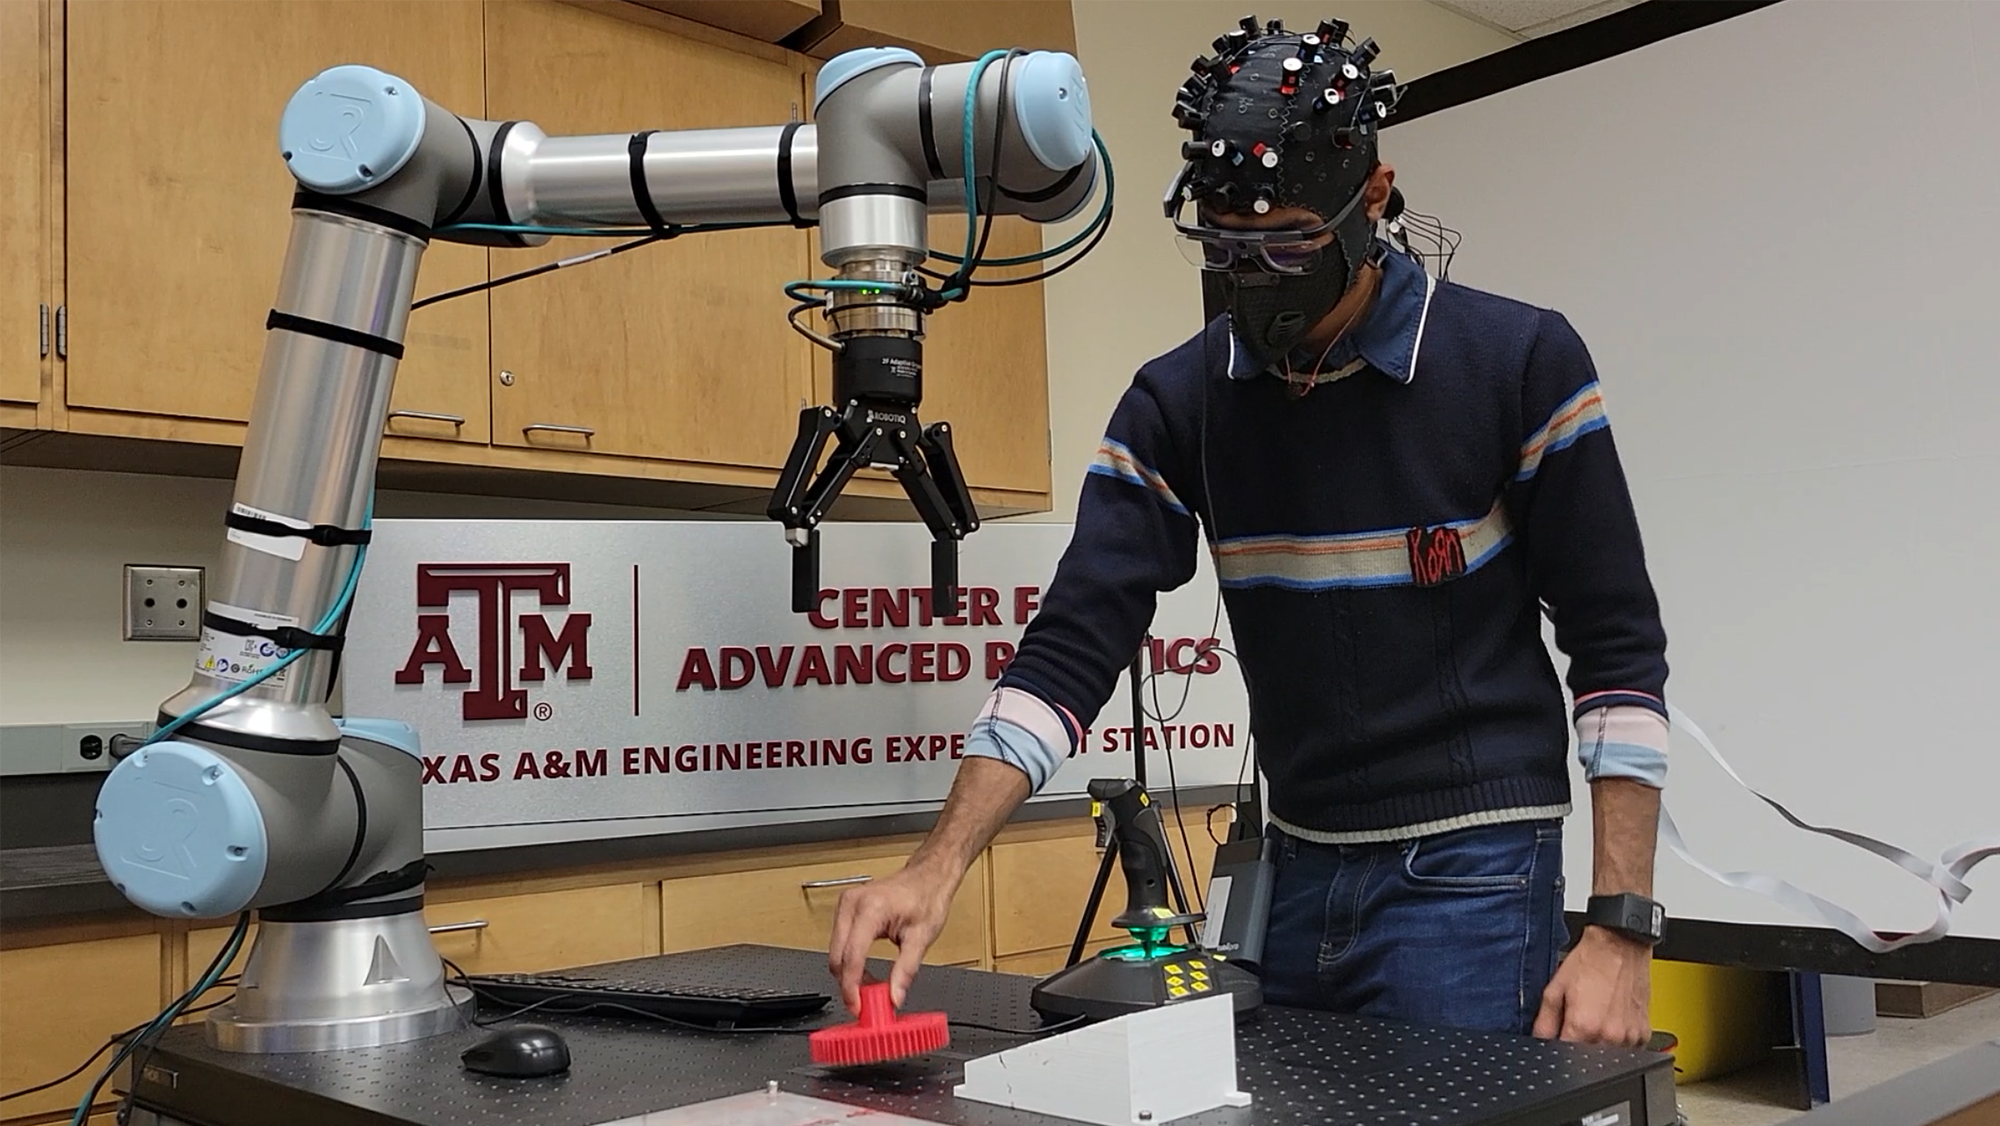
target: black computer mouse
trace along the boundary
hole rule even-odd
[[[518,1078],[536,1078],[562,1073],[570,1067],[571,1057],[566,1041],[554,1030],[544,1026],[523,1024],[506,1028],[494,1033],[460,1054],[466,1070],[488,1075]]]

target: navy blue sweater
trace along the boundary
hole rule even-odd
[[[1322,370],[1333,376],[1302,397],[1273,374],[1247,372],[1224,319],[1140,370],[1118,406],[1082,491],[1073,539],[1001,685],[1028,691],[1090,725],[1152,620],[1157,597],[1194,577],[1198,523],[1213,553],[1249,693],[1259,764],[1269,781],[1271,814],[1282,824],[1333,835],[1381,835],[1567,809],[1569,716],[1539,625],[1545,611],[1567,656],[1577,713],[1620,704],[1664,711],[1665,642],[1634,513],[1585,345],[1562,315],[1426,276],[1413,261],[1392,256],[1369,322]]]

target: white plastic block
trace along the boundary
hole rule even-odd
[[[1221,995],[1121,1016],[965,1063],[965,1082],[954,1091],[961,1098],[1108,1126],[1167,1122],[1223,1106],[1248,1106],[1251,1096],[1237,1089],[1233,1007],[1231,997]]]
[[[777,1083],[771,1082],[767,1089],[604,1123],[599,1126],[821,1126],[853,1120],[864,1122],[869,1126],[936,1126],[928,1120],[916,1119],[777,1090]]]

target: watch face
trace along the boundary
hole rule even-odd
[[[1586,917],[1591,922],[1649,942],[1657,943],[1664,935],[1665,913],[1664,906],[1646,897],[1630,893],[1613,896],[1592,897],[1588,905]]]

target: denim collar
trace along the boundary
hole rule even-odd
[[[1338,339],[1319,367],[1322,373],[1340,372],[1364,362],[1397,382],[1408,385],[1414,377],[1425,320],[1436,283],[1419,262],[1391,247],[1383,258],[1381,287],[1366,320]],[[1228,374],[1232,379],[1246,380],[1270,373],[1272,369],[1254,370],[1245,349],[1232,331]],[[1293,355],[1294,367],[1308,371],[1319,357]]]

